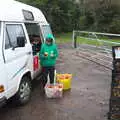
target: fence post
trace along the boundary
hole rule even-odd
[[[72,40],[72,46],[74,49],[74,31],[73,29]]]
[[[75,35],[75,31],[73,29],[73,34],[72,38],[73,36],[72,40],[73,38],[73,42],[72,45],[73,43],[73,48],[77,48],[77,42],[76,44],[77,40],[77,36]]]

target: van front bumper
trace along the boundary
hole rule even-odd
[[[0,109],[4,104],[5,106],[6,100],[6,99],[7,98],[4,97],[0,98]]]

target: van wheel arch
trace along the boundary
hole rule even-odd
[[[31,84],[31,79],[32,81],[31,76],[30,72],[27,73],[23,76],[19,85],[18,91],[17,92],[15,96],[14,96],[16,104],[19,105],[23,105],[29,102],[29,101],[31,97],[31,91],[32,91],[31,87],[32,89]]]
[[[30,81],[32,81],[31,73],[30,72],[26,72],[28,73],[24,74],[22,78],[26,76],[29,77]]]

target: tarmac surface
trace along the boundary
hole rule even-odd
[[[64,92],[63,97],[59,99],[47,99],[45,95],[42,92],[40,86],[40,81],[38,80],[34,81],[33,84],[33,88],[32,97],[29,103],[24,106],[20,107],[15,106],[13,101],[8,102],[4,107],[0,109],[0,119],[3,120],[107,120],[107,114],[109,110],[110,87],[111,81],[111,70],[108,69],[95,63],[88,60],[82,58],[76,55],[76,50],[71,48],[60,47],[59,52],[60,52],[59,59],[58,59],[56,67],[57,73],[71,73],[73,74],[72,85],[71,90],[65,91]]]

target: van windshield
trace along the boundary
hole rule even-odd
[[[42,25],[42,30],[44,41],[45,39],[48,34],[52,34],[52,33],[51,29],[49,25]]]

